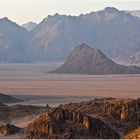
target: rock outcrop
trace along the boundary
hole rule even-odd
[[[55,108],[51,109],[47,112],[40,115],[41,116],[32,123],[28,125],[27,134],[28,138],[51,138],[55,139],[57,138],[61,139],[78,138],[120,138],[119,134],[112,128],[101,120],[96,118],[94,118],[86,114],[79,111],[78,111],[63,109],[59,107],[60,108]]]
[[[21,128],[15,126],[13,125],[7,124],[5,125],[0,125],[0,133],[1,133],[6,136],[7,135],[13,135],[21,131]]]
[[[34,119],[27,124],[25,129],[24,129],[23,133],[18,132],[19,128],[14,127],[16,126],[6,125],[0,125],[0,132],[5,135],[11,135],[15,133],[20,134],[20,138],[41,139],[72,139],[70,138],[76,139],[80,139],[78,138],[84,139],[88,138],[89,139],[98,139],[98,138],[102,139],[129,138],[140,138],[139,134],[140,120],[140,98],[136,99],[126,99],[104,98],[99,99],[94,99],[94,100],[77,103],[72,103],[61,105],[56,108],[49,108],[49,106],[44,107],[22,106],[15,106],[11,107],[7,106],[0,106],[0,120],[4,120],[5,118],[11,122],[12,118],[18,120],[22,119],[22,117],[29,117],[30,115],[34,115]]]
[[[128,132],[128,134],[127,134],[122,138],[125,139],[140,139],[140,127],[138,127],[138,128],[132,131]]]
[[[118,99],[110,98],[106,98],[104,99],[97,99],[90,101],[78,103],[74,103],[63,105],[63,108],[72,109],[76,111],[80,110],[81,111],[92,115],[102,119],[103,120],[108,123],[117,130],[123,135],[124,135],[130,131],[140,126],[140,99]]]
[[[63,65],[57,69],[51,72],[52,73],[68,73],[73,74],[71,73],[78,74],[139,74],[140,72],[140,68],[135,66],[125,66],[117,64],[105,56],[101,51],[97,49],[91,48],[86,44],[83,43],[75,48],[74,50],[70,55]]]

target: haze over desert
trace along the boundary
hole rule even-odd
[[[140,81],[140,75],[94,75],[62,74],[49,74],[46,72],[50,70],[50,68],[48,69],[47,70],[48,65],[42,64],[23,64],[23,67],[21,67],[21,64],[13,64],[11,65],[3,64],[1,65],[0,76],[0,91],[4,93],[6,93],[10,95],[44,95],[46,96],[51,95],[76,96],[90,96],[109,97],[130,98],[135,98],[139,97],[140,89],[139,85]],[[51,70],[52,69],[56,68],[60,64],[51,64]],[[8,71],[11,70],[10,72]]]

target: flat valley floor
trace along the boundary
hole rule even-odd
[[[52,74],[46,73],[49,71],[56,68],[61,65],[63,64],[59,63],[56,63],[58,64],[0,64],[0,91],[1,93],[5,93],[11,95],[30,95],[61,96],[59,95],[66,96],[78,96],[109,97],[130,98],[135,98],[140,97],[140,75],[87,75],[65,74]]]

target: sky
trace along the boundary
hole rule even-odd
[[[0,0],[0,18],[7,17],[11,20],[15,22],[20,25],[21,25],[30,21],[37,22],[37,23],[41,22],[43,18],[47,17],[49,15],[53,15],[56,13],[68,15],[78,15],[88,13],[92,11],[96,11],[104,9],[106,7],[114,7],[120,10],[140,10],[140,0]]]

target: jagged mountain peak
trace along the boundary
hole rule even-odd
[[[139,48],[140,41],[138,37],[140,33],[140,20],[131,15],[112,7],[108,7],[102,10],[96,12],[92,12],[88,14],[77,16],[71,16],[61,15],[57,14],[52,16],[49,16],[42,21],[32,32],[31,40],[29,43],[29,48],[31,48],[31,52],[33,52],[35,60],[37,55],[41,59],[45,59],[48,61],[62,61],[64,62],[71,52],[72,52],[76,45],[85,42],[91,46],[100,49],[104,53],[110,58],[123,60],[129,59],[128,57],[134,54]],[[33,45],[35,49],[32,49]],[[39,51],[41,55],[38,54]]]

